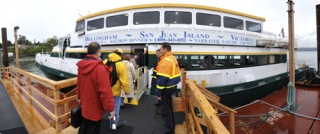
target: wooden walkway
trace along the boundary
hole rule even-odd
[[[0,134],[12,134],[17,133],[22,134],[27,133],[27,131],[16,109],[9,96],[10,92],[8,94],[3,84],[0,81]]]
[[[116,131],[112,131],[108,129],[109,122],[106,114],[102,121],[101,134],[109,133],[130,134],[139,134],[143,133],[154,134],[164,134],[164,128],[162,119],[161,115],[157,113],[161,108],[154,105],[155,97],[150,95],[141,97],[138,106],[126,104],[125,108],[121,108],[120,113],[120,122],[122,122],[122,127]],[[24,97],[19,97],[11,96],[11,98],[20,114],[18,114],[13,104],[12,106],[10,113],[15,114],[13,117],[9,116],[6,114],[1,114],[0,119],[3,120],[6,118],[10,118],[9,122],[10,121],[15,122],[18,128],[14,128],[11,126],[0,125],[0,132],[3,132],[3,134],[7,134],[4,132],[8,132],[10,133],[9,129],[14,132],[19,132],[19,134],[27,132],[22,121],[19,117],[21,117],[29,126],[28,132],[33,133],[42,134],[55,133],[55,129],[46,123],[49,118],[46,119],[40,116],[42,114],[37,112],[37,108],[29,107],[27,100],[18,100]],[[181,124],[182,125],[185,118],[184,114],[181,109],[177,108],[180,106],[175,106],[175,116],[177,124]],[[61,132],[63,133],[72,134],[76,134],[78,130],[71,127],[68,127]],[[1,82],[0,88],[1,94],[1,99],[3,93],[7,93],[4,87]],[[181,98],[174,98],[175,105],[181,105]],[[185,131],[181,130],[178,125],[177,133],[185,134]],[[6,96],[10,102],[10,95]],[[6,83],[10,81],[2,80]],[[69,107],[77,106],[74,104]],[[3,103],[6,101],[2,101],[2,105]],[[41,119],[42,121],[38,120]]]
[[[28,133],[37,134],[66,133],[64,134],[76,134],[78,130],[71,127],[69,123],[70,121],[69,117],[70,109],[78,105],[76,101],[75,89],[65,94],[59,91],[63,90],[66,87],[74,85],[76,82],[76,78],[60,81],[54,81],[34,75],[14,67],[2,69],[2,78],[1,80],[20,117]],[[219,103],[220,98],[200,87],[195,85],[193,81],[187,79],[184,71],[181,93],[182,91],[182,97],[173,97],[174,112],[176,127],[175,133],[177,134],[194,133],[229,133],[229,131],[234,134],[234,126],[228,131],[219,119],[216,110],[222,110],[232,115],[229,122],[234,125],[234,111],[227,108]],[[102,120],[100,133],[134,134],[148,133],[153,134],[163,134],[165,129],[161,115],[157,113],[161,108],[154,106],[155,96],[145,95],[139,100],[139,105],[128,105],[120,110],[120,121],[123,126],[116,131],[109,130],[109,121],[106,114]],[[194,107],[198,109],[202,116],[198,117],[194,111]],[[206,95],[202,94],[207,91]]]

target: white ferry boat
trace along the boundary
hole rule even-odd
[[[147,88],[150,88],[151,77],[153,64],[156,60],[155,51],[159,48],[162,42],[169,42],[172,46],[172,50],[181,65],[186,69],[188,78],[193,79],[196,83],[201,84],[208,90],[220,96],[221,98],[220,102],[226,105],[231,106],[246,104],[253,100],[258,99],[283,87],[288,84],[288,70],[287,51],[288,39],[280,37],[276,34],[272,34],[264,31],[263,26],[264,18],[240,12],[219,8],[199,5],[179,4],[144,4],[107,10],[95,13],[79,18],[76,22],[75,31],[69,36],[60,38],[57,46],[53,48],[52,53],[38,53],[36,56],[36,64],[49,78],[56,79],[65,79],[77,76],[77,68],[76,63],[86,55],[87,46],[91,42],[99,42],[102,46],[102,54],[101,59],[105,59],[107,55],[117,48],[122,48],[125,54],[139,53],[140,58],[140,67],[147,67]],[[297,81],[305,78],[305,69],[297,69],[296,76]]]

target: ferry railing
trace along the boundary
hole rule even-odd
[[[136,85],[129,88],[134,88],[134,94],[132,99],[129,103],[128,100],[125,96],[124,104],[125,103],[127,104],[138,105],[139,100],[146,91],[148,82],[148,75],[147,71],[148,69],[145,65],[144,67],[140,67],[136,69],[137,80],[136,81]]]
[[[182,84],[181,88],[182,98],[183,105],[186,118],[185,123],[188,134],[189,133],[195,134],[196,133],[203,134],[203,129],[202,131],[201,125],[207,126],[207,134],[221,134],[228,133],[235,134],[235,121],[234,114],[237,112],[219,103],[220,97],[208,91],[199,85],[197,85],[191,80],[186,77],[186,71],[183,69],[181,69],[182,79]],[[229,132],[226,128],[222,123],[219,118],[218,113],[219,110],[230,114],[230,126]]]
[[[37,75],[33,74],[12,66],[0,69],[1,73],[1,78],[11,81],[11,86],[6,90],[12,90],[15,95],[19,97],[19,100],[24,100],[32,106],[36,106],[42,110],[45,114],[51,118],[51,121],[49,121],[50,126],[55,128],[56,133],[61,133],[62,129],[62,124],[64,123],[68,124],[70,110],[68,106],[70,101],[76,101],[77,96],[71,93],[66,95],[62,98],[60,93],[60,89],[74,85],[76,86],[77,78],[71,78],[66,80],[56,81],[51,80]],[[52,98],[50,94],[46,94],[33,85],[35,83],[43,85],[47,89],[52,91]],[[43,103],[50,104],[54,107],[53,108],[43,104]],[[28,130],[29,133],[35,133],[35,130]],[[41,100],[37,99],[40,95]],[[41,122],[44,123],[46,122]]]

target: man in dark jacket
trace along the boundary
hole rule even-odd
[[[101,55],[101,48],[99,44],[95,42],[89,44],[86,57],[77,63],[78,68],[77,83],[77,95],[80,100],[80,102],[82,109],[82,113],[83,119],[79,129],[79,134],[88,134],[86,133],[94,134],[98,134],[100,130],[100,123],[102,118],[106,112],[110,112],[110,120],[115,115],[114,108],[114,100],[113,96],[110,82],[109,77],[108,67],[105,66],[102,61],[98,60]]]
[[[158,89],[156,89],[157,81],[157,73],[156,69],[159,62],[161,56],[162,56],[160,52],[160,49],[157,49],[156,52],[157,61],[155,62],[153,70],[151,85],[152,88],[156,90],[156,94],[159,94],[158,93]],[[161,106],[161,101],[160,103],[161,99],[161,98],[162,97],[157,95],[157,100],[155,104],[155,106]]]

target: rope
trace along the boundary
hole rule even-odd
[[[286,111],[290,113],[298,116],[301,117],[309,119],[317,120],[320,121],[320,118],[315,118],[310,116],[304,115],[294,112],[290,110],[288,105],[283,108],[279,108],[279,107],[273,105],[266,102],[261,101],[261,102],[270,106],[276,108],[280,110]]]
[[[288,89],[287,102],[289,106],[292,106],[295,102],[295,95],[296,97],[295,93],[295,89],[293,84],[291,83],[293,82],[289,82],[288,85]]]

